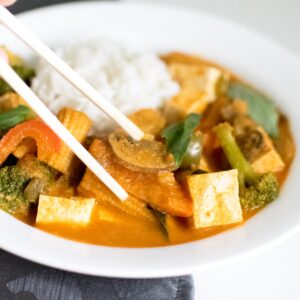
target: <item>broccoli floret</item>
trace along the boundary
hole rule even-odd
[[[245,158],[238,145],[232,133],[232,127],[227,123],[223,123],[214,128],[226,156],[232,168],[238,169],[240,192],[240,201],[243,210],[253,210],[264,206],[277,198],[279,191],[279,186],[276,178],[273,173],[268,173],[261,175],[256,173],[249,162]]]
[[[277,181],[275,176],[271,173],[267,173],[260,176],[257,181],[253,185],[246,188],[242,189],[240,195],[240,199],[241,205],[244,210],[250,210],[262,207],[266,205],[277,198],[279,190]]]
[[[49,186],[53,184],[57,176],[57,172],[56,171],[37,159],[34,155],[27,155],[19,160],[17,166],[31,179],[24,191],[25,198],[31,203],[36,203],[38,200],[40,194],[46,192]]]
[[[9,166],[0,169],[0,207],[1,209],[10,213],[22,212],[26,212],[29,206],[29,204],[24,195],[24,190],[28,183],[30,179],[19,167],[15,166]]]

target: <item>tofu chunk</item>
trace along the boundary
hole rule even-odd
[[[65,198],[40,195],[39,200],[38,210],[36,222],[38,224],[61,223],[67,223],[77,225],[85,225],[89,223],[95,202],[95,199],[81,198]]]
[[[265,131],[261,128],[260,127],[260,132],[262,133],[265,143],[268,148],[268,150],[256,159],[255,160],[251,162],[253,169],[258,173],[262,174],[270,172],[277,172],[282,170],[285,166],[285,164],[276,150],[274,146],[272,141]]]
[[[202,228],[214,226],[224,225],[241,222],[243,219],[239,197],[238,170],[230,170],[221,172],[204,174],[192,175],[188,177],[188,186],[194,205],[194,211],[193,215],[195,228]]]
[[[169,110],[176,110],[183,115],[193,112],[198,113],[202,113],[206,108],[209,103],[214,101],[217,97],[218,84],[226,77],[220,69],[205,65],[200,66],[198,65],[193,65],[175,62],[169,65],[170,72],[174,80],[178,81],[181,87],[180,92],[167,103]]]

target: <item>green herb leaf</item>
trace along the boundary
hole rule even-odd
[[[269,135],[274,138],[277,138],[279,134],[278,123],[279,118],[279,114],[274,103],[268,98],[257,91],[246,85],[234,82],[230,82],[227,94],[231,98],[237,98],[246,101],[248,105],[249,114],[251,118],[264,128]]]
[[[160,225],[161,230],[164,236],[168,241],[169,239],[169,235],[167,227],[166,218],[166,214],[159,211],[155,209],[148,205],[148,208],[153,214],[158,221]]]
[[[0,132],[4,132],[17,125],[18,124],[30,119],[34,117],[33,113],[29,107],[22,105],[20,105],[14,109],[4,112],[0,113]]]
[[[193,113],[189,114],[183,122],[172,124],[168,127],[162,132],[162,137],[165,138],[166,144],[168,149],[174,156],[177,167],[179,167],[183,159],[186,152],[192,135],[195,129],[198,125],[201,119],[201,115]]]

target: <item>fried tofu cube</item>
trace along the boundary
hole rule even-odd
[[[188,186],[194,205],[194,211],[193,216],[195,228],[201,228],[224,225],[241,222],[243,219],[239,197],[238,170],[228,170],[230,171],[225,171],[214,173],[191,175],[188,179]]]
[[[282,170],[285,166],[285,164],[277,151],[274,146],[272,141],[265,131],[261,128],[259,130],[262,134],[263,138],[268,149],[267,151],[253,161],[252,160],[251,164],[254,170],[258,173],[262,174],[270,172],[277,172]]]
[[[178,81],[181,87],[181,91],[166,104],[170,106],[174,109],[179,111],[182,116],[192,112],[201,113],[206,109],[208,104],[216,99],[218,94],[218,90],[222,81],[225,80],[225,74],[219,69],[211,66],[203,65],[193,65],[175,62],[170,64],[169,67],[170,72],[174,80]]]
[[[55,197],[43,195],[40,195],[36,223],[39,224],[60,223],[64,223],[78,225],[87,225],[90,221],[95,202],[94,198],[69,198]]]

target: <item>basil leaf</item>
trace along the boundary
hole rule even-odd
[[[27,120],[34,118],[34,114],[29,107],[23,105],[19,105],[19,106],[15,108],[8,111],[2,112],[0,114],[0,132],[4,132],[17,125]]]
[[[162,233],[167,240],[169,240],[169,235],[167,227],[166,218],[166,214],[159,211],[148,205],[148,208],[153,214],[158,221],[159,222]]]
[[[162,137],[165,138],[166,144],[169,151],[173,154],[177,167],[179,167],[183,159],[186,152],[192,135],[195,129],[198,125],[202,116],[198,114],[190,113],[183,122],[177,123],[172,124],[168,127],[162,132]]]
[[[247,103],[250,117],[254,120],[261,126],[262,126],[269,135],[274,138],[277,138],[279,134],[278,123],[279,118],[279,114],[274,103],[268,98],[257,91],[248,86],[239,83],[231,82],[228,89],[227,95],[231,98],[244,100]]]

